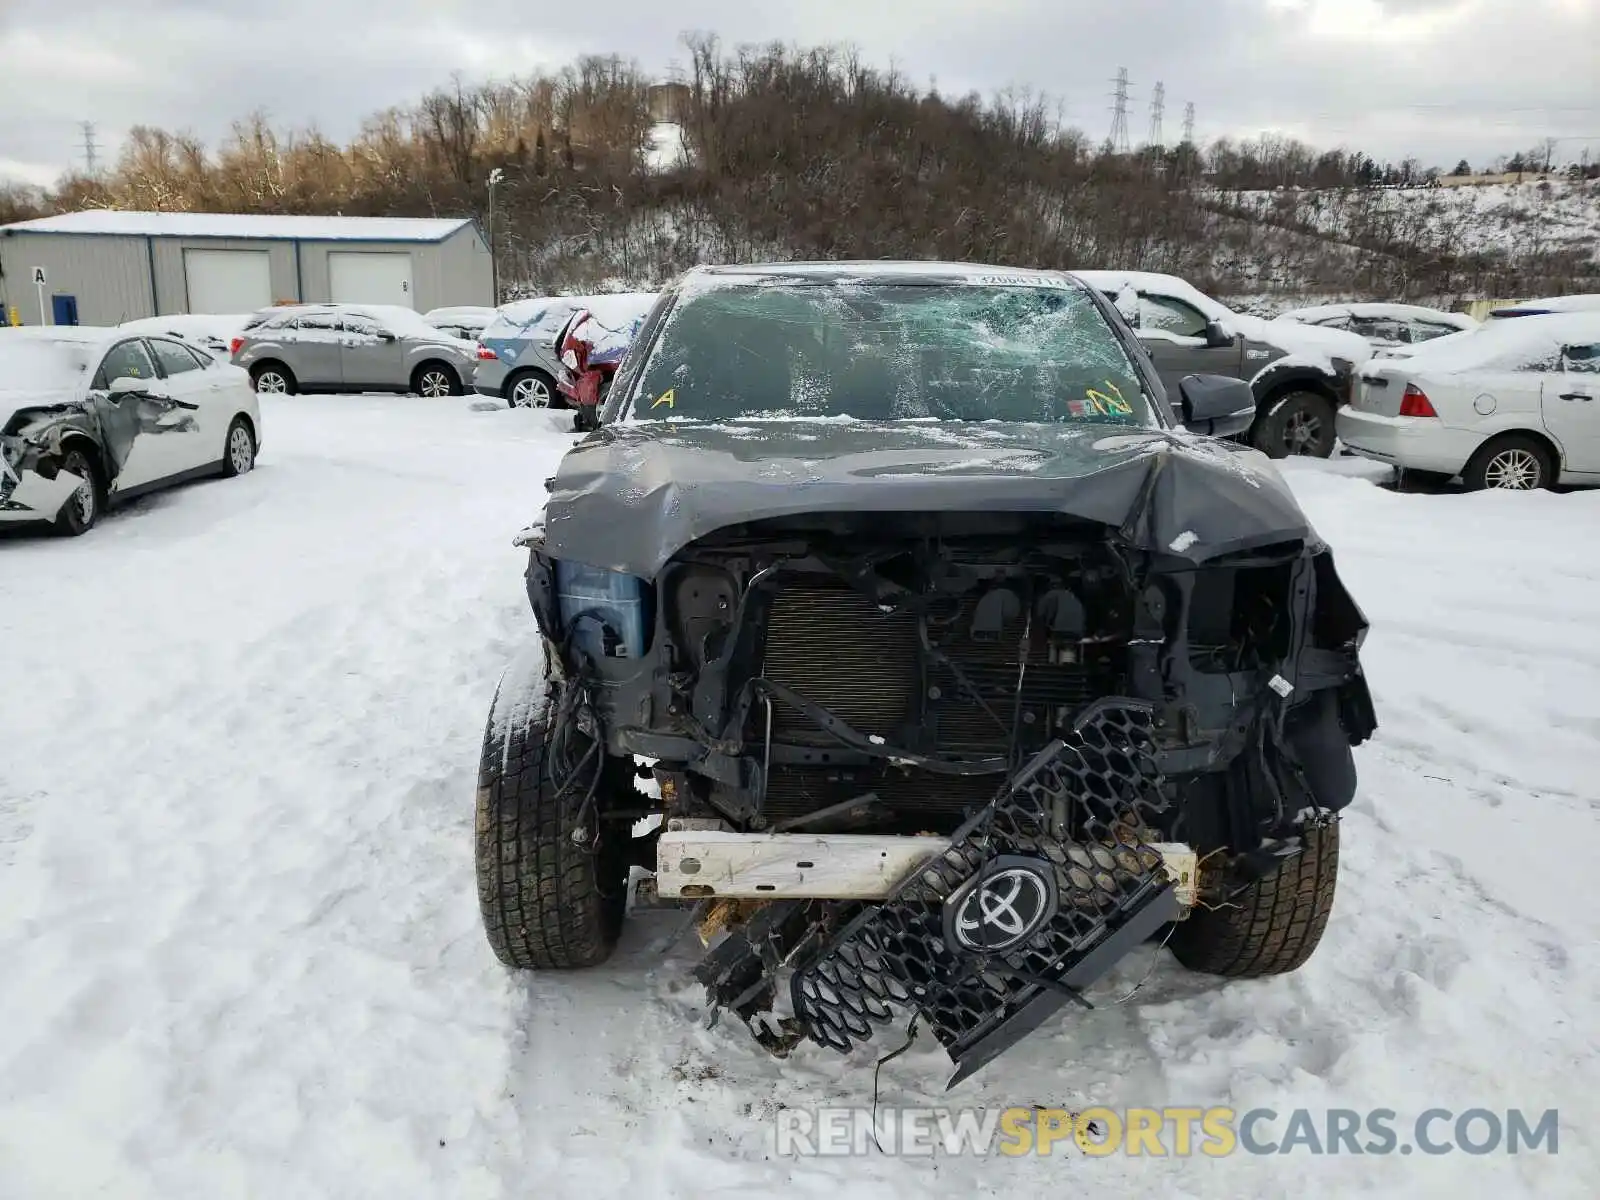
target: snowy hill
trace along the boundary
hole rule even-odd
[[[1554,181],[1479,186],[1343,189],[1290,189],[1213,193],[1216,200],[1239,214],[1267,223],[1290,226],[1348,242],[1406,242],[1421,248],[1460,254],[1487,254],[1509,259],[1566,253],[1600,267],[1600,181]]]

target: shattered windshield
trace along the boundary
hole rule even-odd
[[[954,421],[1089,422],[1139,426],[1157,425],[1132,364],[1110,327],[1082,288],[956,284],[854,283],[784,281],[714,288],[681,296],[648,357],[633,395],[633,419],[719,420],[755,417],[850,417],[863,420],[941,419]]]

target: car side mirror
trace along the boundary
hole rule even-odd
[[[1234,340],[1233,335],[1224,328],[1220,321],[1212,320],[1207,323],[1204,333],[1204,338],[1208,348],[1219,348],[1232,345]]]
[[[153,380],[130,376],[121,376],[112,380],[108,390],[110,395],[114,397],[124,395],[148,395],[153,394]]]
[[[1256,411],[1254,394],[1248,382],[1228,376],[1191,374],[1182,378],[1179,385],[1183,423],[1190,431],[1207,436],[1230,437],[1247,431],[1254,422]]]
[[[379,330],[376,335],[379,340],[388,343],[392,343],[396,341],[396,335],[390,332],[383,330]]]

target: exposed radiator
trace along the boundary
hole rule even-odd
[[[1022,620],[1016,620],[994,640],[972,637],[970,604],[957,621],[930,629],[930,639],[984,697],[988,713],[944,665],[924,659],[913,615],[885,612],[840,580],[795,575],[786,577],[768,612],[763,675],[832,712],[860,732],[896,742],[908,733],[924,711],[931,716],[937,752],[979,755],[1003,753],[1008,743],[1015,702]],[[999,779],[964,779],[876,767],[850,776],[837,771],[799,769],[775,771],[768,790],[767,811],[774,820],[810,811],[873,790],[891,809],[953,813],[987,802]],[[1023,746],[1037,749],[1098,694],[1089,671],[1075,663],[1049,663],[1046,639],[1036,628],[1022,692]],[[838,744],[800,713],[774,701],[773,737],[784,742],[822,746]]]

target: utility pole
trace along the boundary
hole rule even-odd
[[[1128,121],[1129,82],[1127,68],[1120,67],[1115,82],[1113,117],[1110,134],[1108,140],[1111,150],[1115,153],[1129,153],[1131,149],[1129,141]]]
[[[83,138],[83,150],[87,175],[92,178],[97,176],[98,162],[98,147],[95,140],[95,124],[91,121],[81,121],[80,126]]]
[[[1195,106],[1193,102],[1187,102],[1185,108],[1183,141],[1193,146],[1194,140]]]
[[[1164,83],[1158,81],[1155,85],[1151,105],[1150,120],[1149,145],[1159,149],[1164,145],[1163,131],[1164,99],[1165,94]]]
[[[488,238],[491,267],[492,304],[497,307],[499,303],[498,274],[495,231],[495,188],[503,179],[503,169],[496,167],[491,170],[488,177]]]

